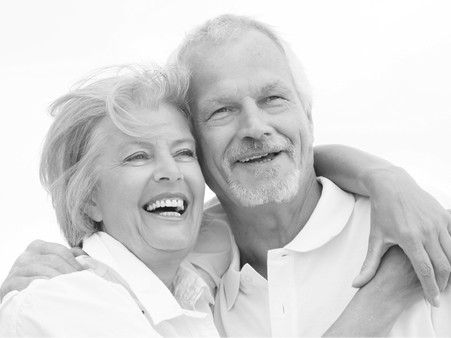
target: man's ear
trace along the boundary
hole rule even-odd
[[[314,131],[313,120],[311,112],[306,112],[306,114],[308,121],[308,127],[311,135],[312,141],[312,145],[314,141]]]
[[[103,219],[102,213],[100,208],[97,202],[96,203],[96,199],[95,192],[85,207],[85,211],[88,216],[93,220],[96,222],[101,222]]]

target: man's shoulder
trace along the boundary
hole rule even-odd
[[[215,196],[214,198],[205,203],[202,223],[196,243],[193,249],[187,258],[195,266],[208,274],[217,286],[223,274],[229,266],[232,258],[232,247],[234,239],[229,225],[229,221],[224,210]]]
[[[197,242],[194,252],[201,253],[221,252],[230,250],[230,241],[233,237],[230,227],[230,223],[225,211],[216,196],[204,204],[204,212]]]
[[[213,220],[220,220],[228,222],[228,219],[225,211],[221,204],[216,196],[204,203],[203,214],[203,219],[208,221]]]

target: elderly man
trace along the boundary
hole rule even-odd
[[[370,229],[370,206],[368,199],[344,192],[327,179],[317,178],[313,165],[311,105],[307,82],[296,62],[273,32],[260,23],[240,17],[223,16],[209,22],[191,35],[178,51],[177,60],[192,71],[192,80],[189,95],[193,118],[194,132],[198,142],[199,158],[206,181],[222,204],[212,202],[206,210],[201,240],[191,260],[210,275],[218,288],[215,316],[219,330],[229,336],[254,336],[321,335],[337,319],[357,291],[350,286],[365,257]],[[450,218],[447,214],[436,237],[415,239],[426,247],[419,250],[414,246],[414,265],[424,266],[424,270],[418,269],[419,277],[429,285],[434,278],[433,267],[441,290],[448,281],[451,240],[446,228]],[[71,270],[66,262],[47,263],[36,269],[29,254],[24,259],[30,265],[9,278],[14,281],[2,289],[23,288],[33,278],[40,275],[50,276]],[[387,299],[405,286],[409,290],[399,296],[399,305],[411,304],[415,281],[403,279],[391,289],[387,286],[380,299]],[[381,270],[373,281],[380,290],[385,280],[382,276],[393,276],[393,265],[382,263]],[[62,249],[34,243],[34,249],[45,255],[57,253]],[[402,331],[411,321],[395,324],[396,334],[419,334],[431,331]],[[437,304],[435,280],[434,287],[425,288],[426,294]],[[437,333],[449,328],[434,317]],[[404,257],[393,249],[390,255],[397,262]],[[376,246],[372,261],[381,254],[382,246]],[[351,184],[355,191],[365,195],[365,189]],[[435,202],[426,201],[425,207],[437,208]],[[352,331],[356,334],[370,334],[365,326],[362,331]],[[366,274],[365,281],[373,274],[376,266],[372,264],[371,272]],[[419,312],[429,310],[425,304],[420,304]],[[20,285],[17,278],[22,273],[25,283]],[[426,315],[420,319],[430,324],[430,315]],[[226,259],[210,259],[218,253]],[[221,229],[220,233],[210,234],[210,229]],[[70,262],[65,250],[59,254]],[[401,307],[389,315],[398,316]],[[53,263],[58,272],[48,270]],[[429,263],[426,250],[434,264]],[[446,294],[445,307],[450,302]],[[415,321],[419,326],[423,327],[421,321]],[[233,256],[228,256],[230,246]],[[370,238],[381,236],[373,233]]]
[[[189,36],[178,52],[177,60],[191,70],[192,76],[189,93],[199,151],[199,158],[207,184],[216,194],[220,203],[212,206],[205,213],[205,222],[228,224],[232,232],[231,239],[235,241],[232,263],[220,282],[215,314],[218,325],[227,335],[260,336],[317,336],[323,333],[341,313],[354,294],[351,284],[365,256],[370,227],[370,205],[368,199],[345,192],[327,179],[317,177],[313,164],[313,132],[310,100],[308,86],[303,74],[294,72],[297,66],[289,52],[272,31],[262,24],[242,17],[224,16],[209,22]],[[432,310],[426,302],[419,302],[405,310],[390,332],[396,335],[451,335],[451,295],[449,287],[442,297],[442,308]]]

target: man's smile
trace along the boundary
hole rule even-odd
[[[266,153],[262,154],[254,155],[240,159],[237,161],[241,164],[256,164],[269,162],[271,161],[282,152],[280,151],[276,152]]]

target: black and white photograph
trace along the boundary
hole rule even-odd
[[[0,86],[3,110],[0,126],[2,231],[0,238],[0,337],[74,337],[121,336],[182,337],[451,336],[451,1],[442,0],[342,0],[281,0],[189,0],[82,0],[20,0],[0,2]]]

